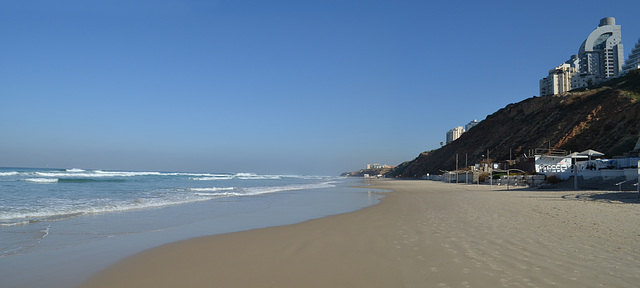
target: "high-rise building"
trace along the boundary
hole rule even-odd
[[[624,54],[621,33],[621,25],[615,25],[615,18],[611,17],[606,17],[601,20],[599,25],[588,37],[581,45],[578,53],[579,63],[578,75],[572,80],[576,88],[584,87],[592,84],[596,84],[609,79],[620,75],[622,71],[622,67],[624,63]]]
[[[546,96],[558,94],[574,89],[586,87],[600,83],[623,74],[624,54],[621,33],[621,25],[615,25],[615,18],[611,17],[607,17],[600,20],[598,27],[593,31],[590,34],[580,47],[578,55],[573,55],[570,60],[555,68],[550,70],[548,76],[540,80],[540,96]],[[634,58],[640,60],[640,54]],[[639,68],[640,63],[636,63]]]
[[[446,144],[448,144],[454,141],[460,137],[465,131],[463,127],[461,126],[459,126],[455,128],[448,131],[446,135]]]
[[[474,119],[474,120],[465,125],[465,132],[467,131],[478,124],[479,124],[479,121],[476,119]]]
[[[638,43],[635,44],[635,48],[633,48],[631,53],[626,61],[624,66],[623,67],[623,73],[627,73],[632,70],[636,69],[640,69],[640,40],[639,38]]]
[[[558,94],[570,91],[572,88],[572,78],[576,73],[577,71],[574,65],[568,64],[573,60],[570,60],[555,68],[550,70],[548,76],[540,80],[540,96],[549,96]]]

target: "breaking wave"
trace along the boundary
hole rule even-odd
[[[28,179],[24,179],[24,181],[36,183],[57,183],[59,179],[55,178],[26,178]]]

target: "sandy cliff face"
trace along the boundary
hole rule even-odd
[[[547,97],[533,97],[514,104],[510,104],[491,115],[453,142],[429,153],[423,153],[413,160],[398,166],[389,176],[411,177],[423,175],[427,173],[436,173],[440,170],[453,170],[456,166],[456,154],[458,154],[459,166],[464,167],[466,154],[469,165],[480,162],[489,149],[489,157],[495,161],[510,159],[510,150],[513,158],[526,154],[537,148],[548,148],[578,151],[593,149],[605,153],[607,157],[621,155],[632,150],[640,134],[640,71],[636,70],[624,77],[618,78],[590,90],[573,92]]]

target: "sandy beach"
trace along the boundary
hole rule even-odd
[[[297,224],[196,238],[165,245],[131,256],[90,278],[80,287],[637,287],[640,279],[640,202],[628,197],[618,199],[607,192],[528,190],[503,190],[499,187],[452,184],[427,181],[377,180],[372,182],[375,188],[391,190],[379,204],[354,212],[311,220]]]

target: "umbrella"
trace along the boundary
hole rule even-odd
[[[589,161],[591,161],[591,156],[603,156],[606,154],[593,150],[589,149],[582,152],[578,153],[578,155],[587,156],[589,157]]]

